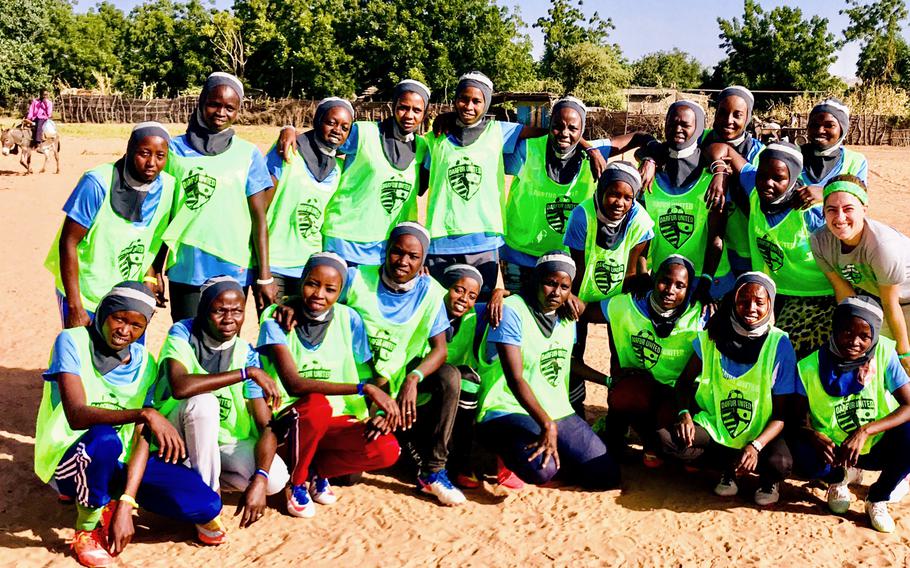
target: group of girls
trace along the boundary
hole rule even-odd
[[[453,113],[437,117],[430,132],[420,135],[431,93],[425,85],[409,79],[396,85],[389,119],[357,122],[349,101],[330,97],[317,105],[312,130],[300,134],[286,126],[266,157],[231,129],[243,103],[243,85],[231,74],[212,73],[184,134],[173,139],[159,123],[141,123],[132,130],[123,159],[86,171],[64,206],[65,220],[48,255],[64,328],[54,344],[38,416],[35,472],[78,508],[74,552],[85,566],[108,566],[133,536],[132,509],[140,507],[195,524],[202,543],[216,545],[227,539],[220,494],[224,489],[240,490],[241,527],[261,519],[268,495],[284,492],[288,515],[307,518],[338,499],[331,484],[355,482],[360,473],[390,467],[404,450],[415,466],[417,489],[448,506],[466,502],[461,489],[481,486],[474,441],[496,457],[496,482],[512,489],[559,479],[593,489],[617,486],[629,427],[642,439],[645,465],[656,467],[669,458],[720,468],[719,495],[735,495],[744,473],[758,472],[757,504],[777,502],[780,483],[795,469],[829,482],[828,503],[834,512],[844,512],[860,468],[883,470],[865,505],[875,529],[894,530],[886,505],[910,470],[910,387],[906,387],[910,352],[905,305],[910,304],[906,236],[866,217],[865,159],[843,147],[850,115],[839,101],[826,100],[810,114],[808,145],[762,144],[746,133],[754,102],[748,90],[733,86],[720,93],[712,130],[706,132],[704,110],[687,100],[670,105],[663,144],[642,132],[594,142],[583,139],[587,110],[580,100],[567,96],[553,105],[549,131],[487,118],[494,85],[484,74],[471,71],[459,79]],[[583,361],[587,324],[609,323],[610,373],[594,370]],[[173,323],[156,361],[144,344],[143,333],[153,312],[168,300]],[[609,387],[609,415],[593,429],[583,415],[586,380]],[[256,346],[240,339],[248,295],[252,295],[260,318]],[[426,226],[417,223],[417,196],[427,190]],[[634,150],[640,165],[606,159]],[[505,174],[516,176],[506,193]]]

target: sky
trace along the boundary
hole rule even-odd
[[[727,0],[587,0],[582,8],[588,15],[597,11],[602,18],[611,17],[616,28],[611,32],[610,41],[619,44],[628,59],[634,60],[647,53],[678,48],[693,55],[704,65],[710,68],[725,56],[720,47],[718,17],[728,19],[742,15],[742,1]],[[819,15],[828,18],[830,31],[840,39],[842,31],[847,25],[848,19],[837,12],[846,6],[845,0],[802,0],[798,2],[779,0],[760,0],[761,6],[767,10],[783,5],[801,8],[805,17]],[[528,26],[525,31],[531,36],[536,58],[542,53],[543,35],[531,25],[540,17],[546,16],[550,0],[496,0],[500,4],[517,10]],[[844,46],[829,70],[835,75],[847,78],[854,77],[859,47],[855,42]],[[112,0],[114,4],[126,11],[138,4],[141,0]],[[78,9],[86,10],[95,4],[97,0],[77,0]],[[229,8],[233,0],[208,0],[220,8]],[[904,36],[910,41],[910,29],[904,27]]]

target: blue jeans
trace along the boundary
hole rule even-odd
[[[126,479],[126,466],[118,461],[123,447],[113,426],[92,426],[80,439],[69,448],[60,461],[54,475],[54,480],[60,493],[76,499],[78,504],[94,508],[102,507],[112,500],[110,492],[124,486]],[[182,465],[166,463],[151,454],[135,499],[142,508],[175,520],[204,525],[220,514],[222,503],[219,495],[206,485],[195,471]]]
[[[870,486],[867,499],[872,502],[887,501],[895,488],[910,472],[910,421],[885,432],[882,437],[871,449],[869,453],[859,457],[856,467],[866,470],[881,471],[880,478]],[[814,479],[821,479],[831,482],[840,482],[842,474],[839,470],[826,463],[809,440],[808,436],[799,433],[791,443],[797,472],[802,476]]]
[[[588,489],[605,489],[617,486],[620,481],[620,471],[618,463],[608,453],[606,446],[585,421],[575,414],[556,421],[558,437],[558,452],[561,465],[560,470],[567,480]],[[538,440],[542,429],[530,416],[522,414],[507,414],[478,424],[479,439],[483,440],[502,460],[506,466],[525,482],[536,485],[544,484],[552,479],[558,472],[555,462],[551,459],[544,468],[541,455],[528,462],[533,450],[527,448]]]

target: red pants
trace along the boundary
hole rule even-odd
[[[292,466],[291,483],[300,486],[308,481],[312,464],[320,477],[329,478],[390,467],[396,462],[400,453],[400,446],[393,434],[383,435],[371,442],[365,439],[365,423],[351,416],[332,416],[332,409],[326,397],[320,394],[311,394],[301,398],[293,407],[297,414],[296,428],[292,429],[289,441]]]

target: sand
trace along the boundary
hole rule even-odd
[[[119,560],[121,566],[280,565],[302,562],[317,566],[539,565],[656,566],[776,566],[811,563],[816,566],[910,566],[910,517],[906,503],[891,508],[899,529],[890,536],[869,529],[861,501],[876,473],[866,473],[866,486],[855,490],[857,499],[846,516],[828,514],[822,488],[799,482],[787,482],[779,505],[762,510],[750,503],[755,480],[745,480],[740,498],[720,499],[710,492],[716,480],[712,473],[687,473],[673,466],[647,471],[635,460],[625,466],[622,489],[597,493],[569,487],[503,492],[490,486],[467,492],[469,502],[461,508],[443,508],[415,493],[407,470],[366,476],[359,486],[338,488],[339,502],[333,507],[321,507],[313,520],[287,517],[280,499],[275,501],[261,521],[249,529],[237,529],[236,494],[225,496],[231,541],[215,549],[195,544],[193,529],[144,512],[139,514],[135,539]],[[35,566],[76,566],[66,543],[73,535],[74,508],[57,504],[54,494],[33,474],[34,424],[48,352],[60,326],[51,277],[41,264],[62,218],[60,208],[83,170],[116,158],[123,150],[127,126],[63,125],[62,173],[22,176],[14,157],[0,157],[0,240],[5,258],[0,270],[0,378],[4,393],[0,406],[0,565]],[[860,147],[871,163],[872,215],[910,233],[903,193],[910,182],[906,148]],[[147,344],[157,351],[171,322],[167,312],[160,312],[151,323]],[[587,360],[602,369],[606,363],[604,335],[600,329],[589,342]],[[604,389],[589,386],[589,413],[602,415],[606,399]],[[265,150],[274,130],[242,130]],[[249,340],[256,336],[252,316],[242,332]]]

